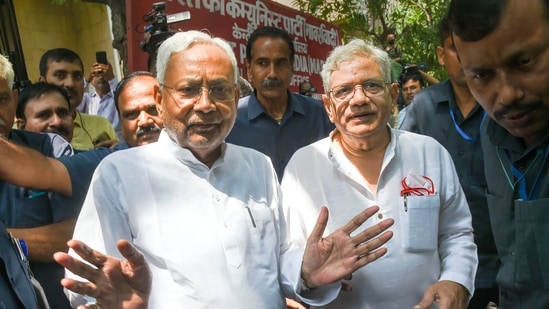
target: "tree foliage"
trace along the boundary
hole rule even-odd
[[[444,70],[438,63],[435,50],[439,44],[438,31],[438,22],[446,12],[450,0],[433,1],[429,0],[348,0],[344,1],[334,0],[294,0],[293,4],[300,10],[338,25],[342,31],[344,41],[348,41],[354,38],[359,38],[367,40],[380,47],[384,47],[386,34],[391,30],[395,31],[397,38],[397,43],[402,47],[404,55],[404,61],[409,64],[425,63],[433,75],[440,79],[447,78]]]

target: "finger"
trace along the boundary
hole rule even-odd
[[[349,283],[345,282],[341,282],[342,286],[341,285],[341,290],[347,292],[351,292],[352,290],[352,285]]]
[[[317,219],[317,221],[307,241],[307,243],[315,243],[319,241],[322,237],[326,228],[329,214],[326,206],[322,206],[320,213]]]
[[[93,283],[87,282],[82,282],[72,279],[67,278],[63,278],[60,283],[65,288],[71,291],[82,295],[86,295],[92,297],[96,297],[95,293],[96,287]]]
[[[74,240],[69,240],[68,245],[73,250],[81,257],[86,261],[99,268],[103,266],[107,258],[105,255],[91,248],[84,243],[80,241]]]
[[[378,237],[367,242],[361,244],[357,246],[357,253],[359,257],[370,254],[371,252],[375,251],[380,248],[385,244],[391,239],[393,235],[393,231],[386,231],[383,233]]]
[[[341,229],[345,234],[349,235],[359,227],[369,218],[375,214],[379,209],[379,207],[377,206],[372,206],[367,208],[363,211],[351,219],[348,223],[344,225]]]
[[[365,266],[373,262],[383,256],[387,253],[387,248],[383,247],[373,251],[368,252],[368,253],[363,255],[359,255],[356,262],[357,269],[361,267]]]
[[[54,259],[61,265],[73,273],[79,276],[87,279],[95,283],[97,275],[97,269],[63,252],[58,252],[54,254]]]
[[[357,246],[370,241],[376,239],[385,231],[394,224],[394,219],[387,219],[375,225],[368,228],[356,235],[351,238],[356,247]]]
[[[432,305],[435,300],[436,294],[432,293],[426,292],[423,297],[419,304],[416,305],[412,308],[415,309],[426,309],[430,307]]]
[[[146,266],[147,264],[146,260],[143,254],[138,251],[129,241],[125,240],[119,240],[117,244],[117,248],[122,255],[130,264],[134,268],[142,266]]]

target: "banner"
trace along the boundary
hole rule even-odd
[[[299,83],[305,80],[310,80],[319,93],[323,91],[320,73],[324,62],[329,52],[335,47],[341,44],[341,30],[334,25],[310,15],[271,1],[225,0],[175,0],[166,2],[165,14],[172,15],[185,12],[190,12],[190,20],[169,24],[170,30],[204,30],[215,36],[224,38],[230,43],[237,57],[240,73],[243,77],[247,79],[245,64],[247,37],[257,28],[263,26],[272,26],[284,29],[289,33],[293,40],[295,49],[294,74],[291,83],[291,91],[297,92]],[[147,62],[148,54],[139,48],[139,44],[144,36],[144,29],[152,23],[143,21],[143,16],[152,11],[152,6],[155,1],[130,0],[126,2],[128,17],[127,15],[128,31],[128,72],[140,70],[147,70]],[[315,97],[319,98],[320,94],[316,93]]]

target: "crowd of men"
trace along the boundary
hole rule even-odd
[[[156,74],[135,71],[117,82],[109,64],[95,63],[87,76],[79,55],[63,47],[46,51],[40,62],[40,81],[19,92],[12,89],[15,72],[6,57],[0,58],[0,308],[223,308],[412,308],[421,309],[548,308],[549,304],[549,245],[545,240],[549,217],[549,101],[549,1],[452,0],[438,30],[440,42],[435,54],[450,78],[435,84],[425,84],[419,71],[412,70],[397,83],[392,70],[394,59],[402,54],[393,34],[384,49],[356,39],[334,49],[327,57],[321,73],[323,92],[304,82],[300,94],[289,91],[295,53],[292,39],[284,29],[263,26],[251,33],[246,48],[247,82],[239,75],[235,53],[227,42],[200,31],[178,32],[162,43],[156,56]],[[400,97],[408,103],[396,130],[390,123]],[[83,92],[88,82],[97,90],[90,94]],[[253,88],[249,95],[240,96],[245,89],[248,84]],[[308,95],[321,92],[320,102]]]

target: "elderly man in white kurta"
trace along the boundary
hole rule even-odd
[[[311,232],[322,205],[326,205],[332,213],[325,233],[329,233],[359,210],[374,205],[380,206],[379,212],[365,223],[374,225],[387,218],[394,218],[393,237],[387,244],[387,254],[371,265],[357,270],[348,282],[353,288],[351,292],[342,292],[335,301],[325,306],[313,306],[313,308],[360,308],[364,309],[395,308],[440,308],[465,308],[470,294],[473,290],[477,264],[476,247],[473,241],[471,216],[452,161],[447,151],[432,138],[392,129],[387,125],[391,112],[391,105],[397,99],[397,86],[390,83],[390,62],[384,52],[360,40],[355,40],[344,46],[336,48],[328,58],[322,72],[325,90],[323,101],[330,118],[336,127],[329,137],[305,147],[296,152],[287,166],[282,183],[284,203],[291,218],[291,239],[302,246]]]

